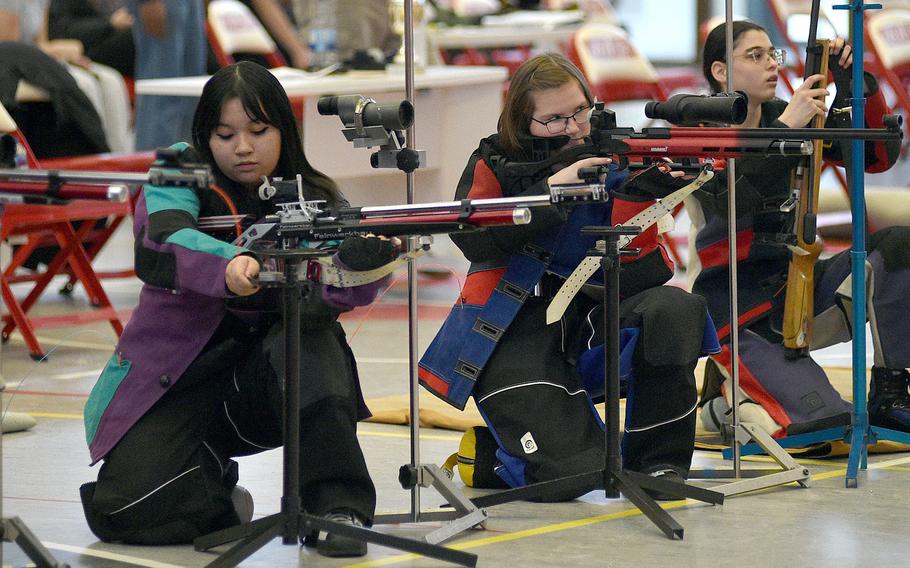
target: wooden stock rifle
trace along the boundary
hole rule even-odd
[[[814,266],[822,250],[822,244],[817,238],[817,213],[819,197],[819,185],[822,162],[822,140],[815,140],[813,154],[799,163],[791,178],[793,192],[790,199],[781,208],[782,212],[798,206],[794,220],[795,242],[789,246],[791,253],[788,269],[782,330],[786,358],[792,359],[808,355],[811,342],[814,311]],[[810,42],[807,48],[805,79],[814,74],[820,74],[826,77],[814,86],[823,88],[827,86],[829,51],[830,42],[826,40],[815,41],[815,25],[810,29]],[[817,114],[810,125],[814,128],[824,128],[826,116]]]

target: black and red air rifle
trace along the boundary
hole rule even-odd
[[[503,173],[517,177],[533,177],[544,171],[558,169],[583,158],[595,156],[611,157],[620,168],[635,167],[636,163],[656,159],[713,159],[782,156],[809,156],[813,154],[812,140],[898,140],[902,138],[901,124],[903,120],[898,116],[889,116],[884,118],[885,128],[863,129],[696,127],[660,127],[637,130],[630,127],[617,127],[614,113],[597,102],[590,118],[591,132],[582,144],[565,148],[568,137],[530,138],[523,140],[528,158],[527,163],[501,159],[497,169],[504,169]]]
[[[385,206],[351,207],[324,209],[320,201],[308,201],[302,198],[301,180],[265,180],[258,193],[277,205],[278,211],[250,225],[236,241],[237,245],[254,249],[262,244],[291,239],[310,242],[338,240],[348,236],[370,234],[390,236],[446,234],[493,226],[523,225],[530,222],[533,207],[572,201],[595,201],[608,199],[601,184],[553,187],[548,194],[528,197],[497,198]],[[227,216],[216,218],[201,218],[199,227],[204,230],[229,229],[242,219]]]
[[[0,193],[41,196],[62,199],[87,199],[117,201],[127,201],[131,188],[137,188],[145,184],[180,186],[209,187],[214,180],[209,167],[199,164],[186,165],[179,163],[178,150],[160,149],[157,153],[157,163],[146,173],[135,173],[115,171],[50,170],[34,169],[0,169]]]

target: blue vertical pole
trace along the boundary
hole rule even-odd
[[[845,482],[847,487],[857,487],[858,470],[866,467],[869,436],[869,423],[866,399],[866,351],[865,332],[866,310],[865,275],[866,249],[865,242],[864,167],[864,141],[852,140],[851,167],[851,207],[853,224],[851,249],[853,334],[852,349],[853,377],[853,407],[851,443]],[[851,0],[849,6],[839,7],[851,9],[851,30],[853,54],[853,69],[852,84],[853,96],[851,100],[853,128],[863,128],[865,106],[863,68],[864,42],[863,30],[865,9],[881,8],[881,5],[865,5],[862,0]]]

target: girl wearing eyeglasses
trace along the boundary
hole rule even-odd
[[[743,389],[755,401],[744,405],[744,417],[763,424],[773,435],[809,431],[849,421],[849,406],[831,386],[823,370],[809,357],[785,359],[781,331],[785,290],[790,252],[780,239],[790,231],[794,220],[780,209],[791,193],[791,174],[800,158],[770,157],[736,160],[736,205],[737,211],[738,303],[740,327],[740,360],[748,372]],[[910,230],[891,226],[870,236],[867,241],[870,288],[866,300],[875,351],[869,406],[871,424],[910,431],[910,400],[907,368],[910,364],[910,306],[905,291],[910,284],[910,261],[900,252],[910,247]],[[715,27],[706,38],[702,70],[714,93],[725,90],[728,72],[733,74],[733,89],[745,92],[750,97],[745,127],[799,128],[808,126],[815,116],[827,116],[831,127],[835,109],[850,105],[848,92],[837,92],[830,110],[824,100],[815,100],[828,92],[817,85],[822,75],[811,75],[786,102],[775,95],[783,53],[772,46],[766,30],[752,22],[734,21],[732,62],[725,59],[725,24]],[[707,298],[710,312],[725,339],[729,317],[727,217],[727,178],[722,172],[689,199],[689,215],[697,232],[695,262],[690,263],[689,275],[693,291]],[[851,340],[850,269],[849,250],[816,263],[814,271],[815,295],[813,349]],[[703,399],[705,425],[719,427],[727,407],[718,387],[729,372],[729,361],[713,361],[709,365]],[[865,73],[866,126],[881,128],[883,115],[890,113],[872,75]],[[866,143],[866,172],[886,171],[896,161],[899,143]],[[831,41],[829,67],[836,76],[849,77],[852,72],[852,49],[840,38]],[[841,160],[841,146],[837,143],[824,151],[827,159]]]
[[[612,196],[610,202],[533,208],[531,224],[451,235],[472,266],[458,302],[421,362],[420,377],[425,387],[457,407],[463,407],[472,394],[491,429],[479,431],[477,464],[496,461],[495,472],[474,470],[474,482],[514,487],[604,468],[604,435],[601,421],[593,413],[592,399],[604,398],[602,292],[578,293],[559,322],[547,326],[544,312],[557,290],[594,244],[595,239],[579,235],[581,226],[619,224],[655,202],[649,188],[663,195],[672,190],[674,178],[657,170],[648,170],[631,182],[604,157],[586,158],[526,177],[509,171],[506,163],[528,161],[530,140],[554,139],[556,148],[582,144],[591,130],[590,115],[594,100],[580,71],[562,55],[546,54],[529,60],[513,75],[496,134],[482,140],[470,158],[456,191],[456,199],[545,195],[554,184],[579,183],[578,169],[599,164],[610,167],[605,183]],[[664,284],[672,275],[671,262],[658,242],[657,227],[649,228],[628,246],[641,249],[637,256],[624,258],[621,278],[621,326],[626,329],[624,382],[628,397],[623,447],[623,467],[679,481],[687,476],[693,451],[696,401],[694,370],[698,356],[717,342],[702,299]],[[564,492],[544,497],[549,500],[574,498],[578,492]],[[598,273],[589,282],[601,281]]]

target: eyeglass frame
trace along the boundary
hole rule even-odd
[[[537,119],[532,116],[531,120],[544,126],[550,134],[558,134],[566,131],[570,119],[574,120],[577,125],[587,124],[590,120],[590,112],[595,106],[594,102],[588,106],[581,108],[571,115],[567,116],[554,116],[546,121],[542,121]],[[563,128],[555,132],[551,131],[549,125],[560,120],[564,121]],[[579,115],[583,116],[584,120],[580,121],[578,118]]]
[[[740,57],[750,59],[757,64],[761,64],[767,56],[779,66],[783,66],[786,59],[787,50],[781,48],[773,47],[769,49],[759,48],[754,48],[742,54],[736,55],[736,57]]]

